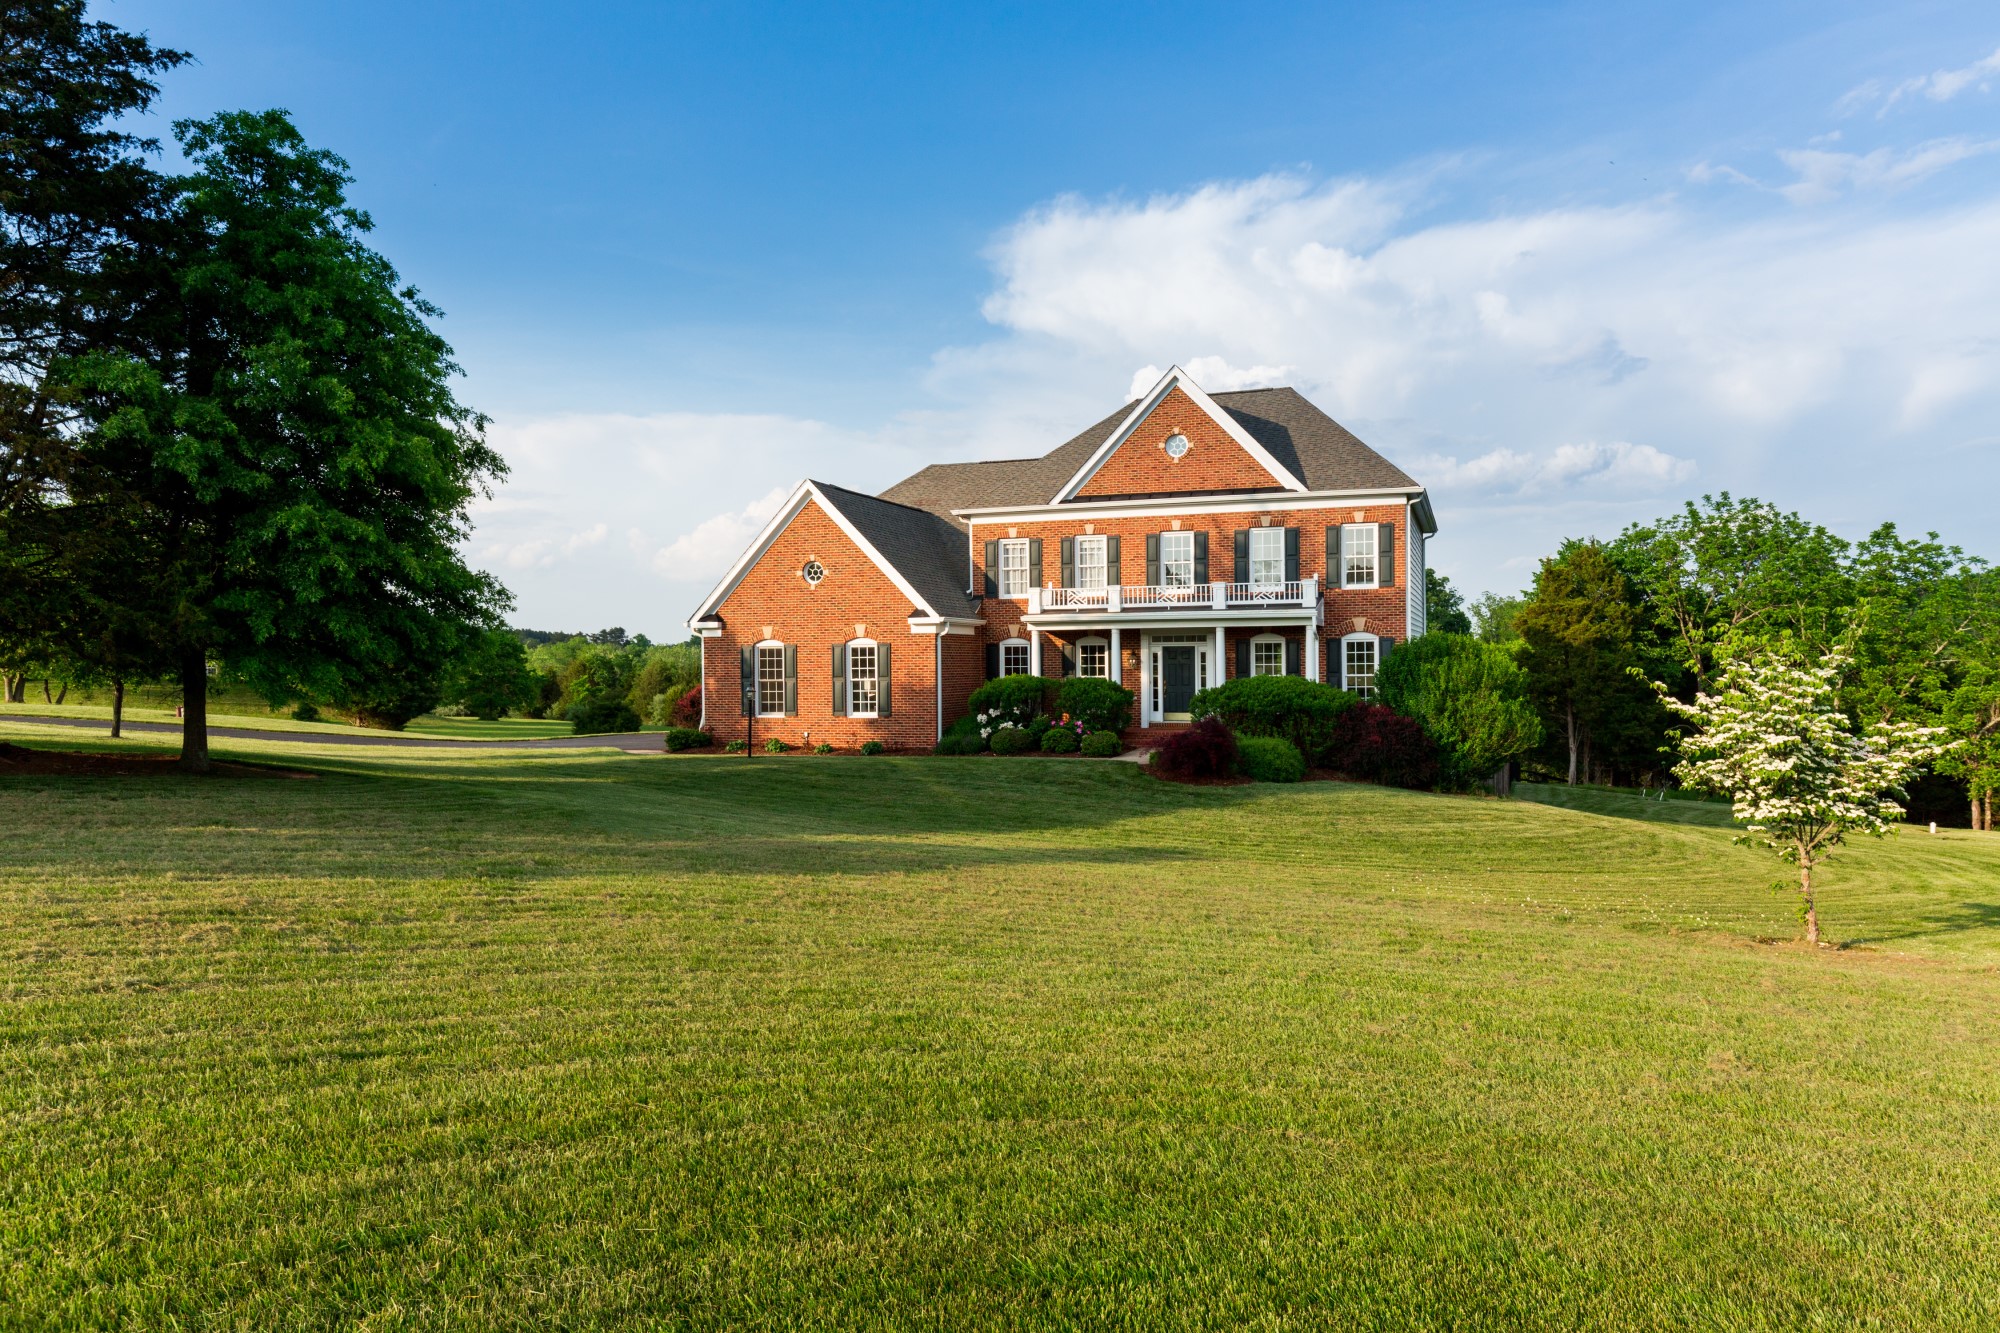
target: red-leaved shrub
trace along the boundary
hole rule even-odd
[[[1212,717],[1202,719],[1187,730],[1169,737],[1153,754],[1150,765],[1162,775],[1177,780],[1198,780],[1228,777],[1235,773],[1238,756],[1238,746],[1234,734],[1218,720]]]
[[[1385,705],[1364,702],[1347,709],[1336,721],[1328,751],[1328,765],[1354,779],[1425,791],[1436,786],[1440,773],[1438,747],[1418,721],[1398,714]]]
[[[673,706],[673,719],[676,725],[690,728],[697,727],[701,721],[702,698],[702,687],[696,686],[676,701]]]

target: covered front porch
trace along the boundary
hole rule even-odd
[[[1189,702],[1198,691],[1239,675],[1288,674],[1321,679],[1320,610],[1315,606],[1210,608],[1204,613],[1083,614],[1054,612],[1030,613],[1022,619],[1028,671],[1042,675],[1109,676],[1135,693],[1138,729],[1190,721]]]

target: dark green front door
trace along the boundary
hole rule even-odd
[[[1162,646],[1162,710],[1168,714],[1183,714],[1188,712],[1191,700],[1196,689],[1196,649],[1191,646]]]

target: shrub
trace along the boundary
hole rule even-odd
[[[686,727],[693,727],[698,725],[701,718],[702,708],[702,687],[697,685],[672,701],[671,719],[675,724]]]
[[[1073,677],[1063,680],[1057,691],[1056,708],[1065,716],[1080,723],[1085,734],[1098,731],[1121,731],[1130,724],[1134,699],[1133,692],[1108,679],[1089,677]]]
[[[568,719],[572,722],[574,735],[597,735],[639,731],[640,719],[623,698],[592,696],[572,704],[568,710]]]
[[[1010,726],[994,731],[988,742],[993,754],[1007,756],[1025,753],[1037,744],[1035,733],[1026,727]]]
[[[864,755],[878,755],[883,753],[886,747],[881,741],[872,739],[862,743],[860,747],[860,753]]]
[[[813,752],[817,755],[828,755],[833,754],[835,748],[831,743],[821,742],[814,746]]]
[[[1058,754],[1068,754],[1077,752],[1079,745],[1079,739],[1075,731],[1063,726],[1053,726],[1042,735],[1040,747],[1045,753]]]
[[[1487,779],[1501,764],[1534,748],[1542,739],[1542,724],[1527,696],[1528,678],[1507,649],[1465,635],[1430,633],[1396,648],[1382,663],[1376,679],[1382,703],[1417,722],[1438,746],[1441,777],[1446,785],[1463,790]]]
[[[948,732],[938,743],[935,753],[942,755],[970,755],[982,753],[987,749],[987,741],[975,732],[969,735],[953,735]]]
[[[744,752],[747,748],[747,744],[744,740],[738,739],[728,741],[724,748],[726,753],[739,753]]]
[[[1187,730],[1171,736],[1152,756],[1151,766],[1165,776],[1181,780],[1221,778],[1235,773],[1238,759],[1237,740],[1227,727],[1214,717],[1200,719]]]
[[[1045,711],[1045,704],[1055,683],[1041,676],[1013,675],[988,681],[973,692],[969,700],[970,709],[982,732],[989,738],[1005,724],[1026,728]]]
[[[1246,775],[1260,782],[1288,783],[1301,781],[1305,777],[1306,763],[1298,748],[1291,742],[1281,737],[1249,736],[1238,738],[1239,768]]]
[[[1294,675],[1238,677],[1195,693],[1189,707],[1194,717],[1214,716],[1239,735],[1280,737],[1289,741],[1310,761],[1322,757],[1331,741],[1337,721],[1356,701],[1355,696],[1339,689]]]
[[[1398,787],[1429,789],[1435,787],[1440,777],[1438,747],[1419,723],[1380,704],[1362,703],[1348,710],[1340,719],[1328,755],[1329,764],[1352,777]]]
[[[1118,734],[1112,731],[1105,730],[1093,732],[1084,738],[1080,745],[1081,753],[1088,757],[1105,758],[1114,757],[1123,752],[1123,744]]]
[[[320,711],[314,702],[309,700],[299,702],[292,711],[291,716],[293,720],[304,721],[318,721],[321,717]]]
[[[780,754],[789,751],[792,747],[779,738],[773,737],[766,741],[763,748],[767,753]]]
[[[696,748],[703,748],[713,745],[713,737],[708,733],[692,728],[677,727],[667,730],[664,739],[664,749],[669,752],[679,752]]]

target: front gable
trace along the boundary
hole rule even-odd
[[[912,585],[811,481],[802,483],[693,616],[691,625],[733,612],[754,622],[785,610],[796,612],[819,608],[840,616],[864,607],[872,608],[871,618],[937,614]]]
[[[1169,371],[1060,492],[1054,501],[1211,493],[1237,493],[1281,490],[1304,491],[1304,485],[1177,367]]]

